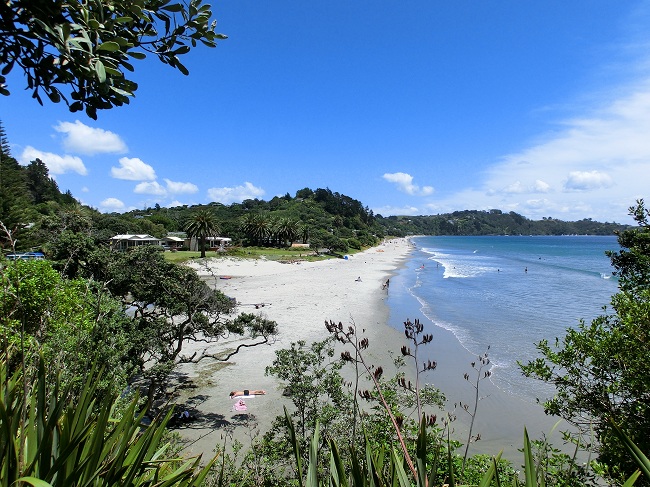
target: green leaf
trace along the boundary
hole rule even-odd
[[[348,487],[347,479],[345,470],[345,466],[341,458],[334,440],[330,440],[330,480],[335,487]]]
[[[620,427],[614,420],[610,418],[610,423],[612,424],[615,433],[622,442],[647,479],[650,480],[650,460],[637,446],[630,438]]]
[[[299,441],[296,435],[295,427],[286,407],[284,405],[284,411],[288,429],[289,429],[291,443],[293,447],[294,455],[297,465],[297,471],[299,486],[303,487],[302,466],[300,448]]]
[[[182,45],[177,49],[173,51],[174,55],[180,55],[188,53],[190,51],[190,47],[186,45]]]
[[[18,479],[16,479],[15,483],[16,483],[24,482],[32,485],[35,487],[52,487],[51,484],[40,479],[33,477],[22,477]]]
[[[425,486],[427,483],[427,474],[426,470],[427,454],[426,420],[424,413],[421,419],[419,431],[417,439],[416,456],[416,463],[418,478],[418,485]]]
[[[181,73],[187,76],[188,74],[189,76],[189,71],[184,65],[177,61],[176,67],[178,68]]]
[[[632,487],[638,478],[641,474],[641,470],[638,470],[632,474],[626,481],[623,485],[622,487]]]
[[[403,457],[401,457],[395,449],[392,449],[392,460],[394,471],[393,475],[396,477],[400,487],[410,487],[411,483],[403,465]]]
[[[111,90],[119,95],[127,97],[131,97],[135,95],[131,92],[120,89],[113,86],[111,86]]]
[[[106,73],[104,65],[101,60],[98,59],[95,64],[95,71],[97,75],[97,77],[100,83],[105,83],[106,81]]]
[[[448,483],[450,487],[455,487],[455,479],[453,462],[452,455],[452,450],[450,438],[449,430],[447,430],[447,456],[449,475]]]
[[[106,51],[113,52],[121,50],[120,49],[120,45],[116,42],[112,41],[108,41],[101,44],[97,47],[97,50],[102,51]]]
[[[108,74],[115,77],[121,77],[122,75],[122,73],[118,70],[111,67],[105,65],[104,67],[107,74]]]
[[[479,484],[479,487],[490,487],[493,478],[497,472],[497,465],[501,458],[502,450],[493,460],[490,467],[483,476]]]
[[[59,103],[61,99],[59,93],[56,91],[48,91],[47,94],[50,100],[54,103]]]
[[[318,455],[319,433],[319,424],[317,420],[314,430],[312,438],[310,445],[309,454],[309,464],[307,474],[306,485],[309,487],[318,487]]]
[[[525,462],[524,466],[525,470],[525,487],[536,487],[536,472],[532,450],[531,444],[526,428],[524,428],[524,458]]]

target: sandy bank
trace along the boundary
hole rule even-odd
[[[209,259],[203,264],[190,264],[204,277],[227,295],[238,300],[240,312],[260,313],[279,324],[279,335],[274,343],[243,350],[224,367],[206,359],[198,365],[185,365],[179,369],[180,379],[186,384],[176,401],[187,405],[198,418],[179,430],[187,445],[187,452],[209,455],[217,444],[222,444],[225,436],[235,438],[247,446],[257,433],[266,431],[275,417],[280,414],[287,399],[282,396],[282,386],[275,378],[265,375],[265,369],[274,359],[276,350],[289,347],[292,342],[303,340],[308,343],[326,338],[325,319],[348,324],[351,320],[365,329],[378,361],[385,359],[389,350],[396,350],[396,343],[401,343],[402,333],[387,326],[388,310],[386,303],[387,293],[381,286],[405,259],[412,247],[407,239],[397,239],[345,259],[287,264],[269,261],[228,258]],[[233,410],[233,401],[228,397],[231,390],[264,389],[268,394],[246,400],[248,408],[244,413]],[[230,339],[214,345],[211,352],[228,349],[239,344],[242,340]]]

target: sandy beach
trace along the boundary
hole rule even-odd
[[[178,377],[183,383],[175,402],[188,407],[197,418],[178,430],[187,443],[186,451],[190,454],[202,453],[208,457],[217,445],[236,438],[246,446],[256,434],[265,432],[289,400],[282,396],[282,384],[273,377],[265,375],[265,369],[274,359],[276,350],[289,347],[292,342],[303,340],[308,344],[326,338],[325,319],[348,324],[352,321],[365,329],[372,346],[369,351],[370,360],[376,354],[377,363],[386,361],[388,350],[399,350],[404,334],[387,326],[388,308],[385,302],[390,290],[383,289],[383,284],[408,256],[411,246],[407,239],[395,239],[347,258],[315,262],[280,263],[272,261],[229,258],[215,258],[190,265],[213,286],[237,300],[239,312],[257,312],[279,324],[279,333],[274,343],[242,350],[224,366],[211,360],[205,360],[196,365],[184,365],[178,369]],[[234,401],[229,398],[230,390],[263,389],[268,394],[245,400],[248,408],[244,414],[233,410]],[[210,352],[229,349],[247,340],[236,337],[212,345]]]
[[[412,309],[389,310],[387,302],[390,291],[381,287],[400,267],[407,264],[412,245],[408,239],[396,239],[347,258],[315,262],[278,263],[273,261],[230,258],[214,258],[189,264],[209,283],[237,300],[239,312],[259,313],[278,323],[279,333],[273,343],[242,350],[225,364],[208,359],[199,363],[180,366],[175,377],[181,382],[175,402],[186,406],[196,419],[182,426],[178,431],[186,443],[186,453],[210,457],[216,445],[230,445],[236,439],[247,448],[255,438],[269,429],[274,418],[281,414],[289,399],[282,396],[283,385],[274,377],[265,375],[265,370],[274,360],[276,350],[289,347],[292,342],[303,340],[308,344],[326,338],[325,319],[346,324],[353,322],[364,330],[371,344],[365,357],[373,364],[392,365],[389,352],[398,353],[405,340],[401,325],[405,319],[423,318],[415,300]],[[524,401],[500,390],[488,381],[482,381],[479,408],[473,434],[480,433],[482,440],[471,445],[470,454],[481,453],[495,454],[503,449],[505,458],[519,463],[524,425],[533,439],[551,431],[555,420],[544,415],[539,405]],[[466,371],[474,378],[470,363],[477,358],[464,348],[452,333],[434,326],[434,339],[427,349],[438,363],[436,370],[427,374],[423,381],[435,384],[447,397],[447,411],[456,413],[457,419],[453,424],[452,437],[466,442],[470,416],[457,405],[461,402],[473,406],[474,390],[462,377]],[[267,395],[246,399],[247,411],[235,411],[229,391],[264,389]],[[232,337],[210,347],[212,354],[231,349],[250,338]]]

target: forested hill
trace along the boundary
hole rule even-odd
[[[486,211],[472,210],[458,211],[451,213],[428,216],[393,216],[385,218],[378,217],[379,222],[387,234],[399,236],[412,235],[556,235],[586,234],[593,235],[612,235],[616,232],[628,228],[628,226],[615,223],[603,223],[595,221],[589,218],[577,221],[564,221],[550,217],[539,220],[531,220],[514,212],[505,212],[495,209]]]
[[[79,204],[70,192],[61,192],[56,183],[49,175],[46,165],[38,159],[23,167],[12,157],[3,129],[0,123],[0,221],[12,232],[14,240],[18,242],[17,250],[46,247],[52,230],[80,224],[80,217],[95,243],[105,242],[115,234],[134,233],[164,237],[170,232],[184,232],[190,218],[199,210],[209,211],[218,223],[222,236],[231,237],[236,245],[284,245],[296,241],[341,252],[373,245],[385,236],[434,235],[545,235],[580,234],[611,235],[627,227],[614,223],[600,223],[587,219],[569,223],[551,217],[535,221],[513,212],[469,210],[430,216],[377,216],[359,201],[326,188],[298,190],[293,197],[290,193],[267,200],[251,199],[228,205],[218,203],[170,208],[157,206],[123,213],[104,214]],[[0,247],[8,248],[7,235],[0,235]]]

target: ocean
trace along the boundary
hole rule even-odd
[[[425,331],[430,332],[439,327],[452,332],[462,346],[474,355],[481,355],[489,348],[492,383],[500,390],[531,402],[550,396],[553,392],[545,383],[524,378],[516,362],[525,363],[540,356],[534,345],[544,338],[554,345],[556,337],[562,337],[567,327],[577,327],[581,319],[588,321],[604,313],[603,306],[609,306],[611,296],[617,292],[617,283],[606,250],[620,250],[615,236],[486,236],[481,237],[416,237],[411,240],[415,247],[405,266],[391,279],[388,303],[391,312],[390,325],[400,329],[404,320],[418,318],[425,324]],[[435,384],[435,371],[432,375]]]

